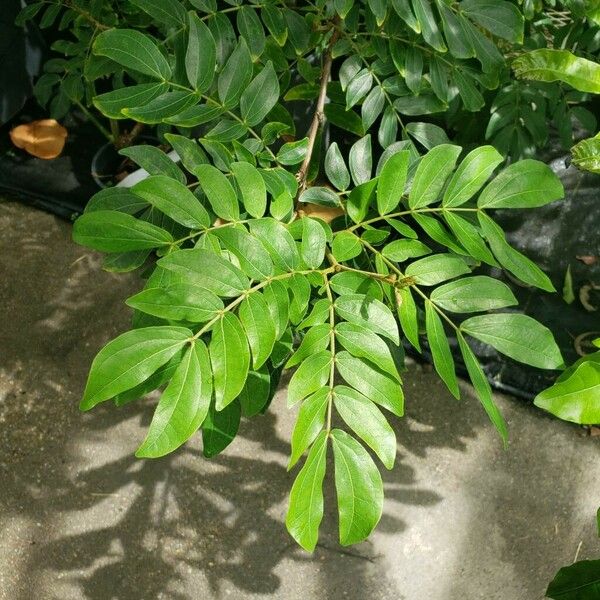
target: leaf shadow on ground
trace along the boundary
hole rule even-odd
[[[353,560],[351,580],[354,591],[361,583],[361,572],[376,561],[368,542],[355,549],[342,549],[337,542],[335,499],[330,477],[326,492],[327,509],[319,546],[312,557],[298,550],[285,531],[284,520],[287,497],[294,475],[286,472],[285,465],[289,447],[276,430],[277,419],[272,413],[243,423],[241,438],[227,453],[209,461],[203,458],[196,443],[172,456],[153,461],[140,461],[132,455],[131,434],[141,437],[152,413],[149,401],[140,415],[140,407],[131,406],[119,411],[110,407],[82,417],[65,440],[64,455],[50,455],[52,477],[35,484],[29,476],[27,464],[11,482],[14,496],[30,518],[46,527],[49,534],[31,546],[28,566],[22,573],[27,583],[23,599],[36,596],[36,586],[43,586],[49,573],[68,581],[68,590],[78,589],[81,597],[99,599],[189,598],[189,578],[204,580],[216,598],[226,589],[249,594],[275,594],[280,587],[284,564],[289,560],[305,563],[316,562],[320,568],[337,571],[336,576],[328,578],[333,590],[324,596],[334,598],[339,585],[348,585],[348,560]],[[428,506],[441,499],[436,492],[415,486],[415,471],[400,460],[394,470],[384,475],[388,502]],[[379,526],[384,533],[394,534],[406,529],[407,523],[387,512]],[[426,434],[428,444],[448,444],[448,439],[431,439],[434,424],[426,423],[427,431],[404,436],[407,444]],[[29,420],[29,428],[43,432],[43,424]],[[87,458],[92,451],[94,457],[93,466]]]
[[[101,345],[128,326],[130,316],[122,300],[140,285],[136,279],[101,272],[98,256],[72,245],[69,226],[49,216],[14,204],[1,204],[0,220],[6,231],[0,265],[6,280],[0,299],[10,317],[2,330],[0,437],[1,524],[7,527],[13,519],[27,524],[10,543],[20,554],[10,578],[17,581],[11,596],[23,600],[36,596],[136,599],[196,597],[198,586],[210,588],[215,597],[224,592],[275,595],[287,581],[290,562],[301,564],[300,574],[318,579],[323,563],[337,574],[319,585],[328,597],[336,597],[336,577],[343,583],[348,574],[346,560],[357,560],[348,582],[357,593],[364,588],[362,574],[376,558],[369,554],[369,542],[358,549],[340,550],[331,480],[327,488],[327,513],[321,530],[321,543],[312,557],[305,554],[290,540],[284,525],[287,496],[295,475],[286,471],[289,425],[281,400],[274,414],[244,422],[240,438],[226,454],[207,462],[200,454],[198,440],[174,455],[155,461],[140,461],[132,456],[151,418],[152,402],[136,403],[118,410],[105,405],[83,416],[76,408],[92,357]],[[385,478],[391,501],[429,505],[440,500],[435,491],[416,487],[414,469],[401,461]],[[403,531],[407,524],[391,514],[384,517],[380,529],[391,533]],[[427,434],[428,443],[445,446],[452,441]]]
[[[10,598],[22,600],[38,597],[138,600],[257,595],[301,598],[318,589],[319,596],[332,600],[345,597],[404,597],[373,541],[343,550],[337,542],[335,499],[331,476],[326,486],[326,513],[317,550],[310,557],[297,548],[285,531],[284,520],[288,493],[295,473],[287,473],[289,422],[281,398],[266,416],[242,423],[241,436],[225,454],[210,461],[201,457],[198,440],[171,456],[155,461],[141,461],[132,456],[151,418],[153,402],[147,401],[119,409],[105,405],[83,416],[76,407],[92,357],[104,342],[126,328],[129,316],[121,301],[140,284],[132,280],[100,272],[97,258],[71,245],[68,226],[40,213],[10,207],[5,240],[0,266],[8,285],[0,290],[0,302],[9,317],[1,330],[0,385],[0,526],[12,532],[3,545],[16,549]],[[414,468],[415,459],[428,459],[436,450],[451,451],[451,461],[465,460],[468,446],[490,427],[479,405],[468,393],[463,403],[455,403],[431,372],[414,368],[406,376],[407,418],[394,422],[399,444],[398,462],[392,471],[383,473],[386,492],[384,514],[376,534],[403,545],[403,533],[414,529],[404,512],[414,506],[431,509],[444,500],[439,491],[420,481],[428,476]],[[528,503],[515,514],[512,490],[491,488],[488,495],[497,494],[492,526],[506,542],[502,557],[531,590],[539,589],[539,575],[532,570],[527,557],[534,556],[539,564],[556,539],[531,537],[520,544],[514,523],[526,525],[528,511],[536,506],[536,484],[552,498],[552,476],[533,478]],[[524,476],[517,459],[495,453],[482,457],[466,483],[471,498],[478,499],[481,470],[497,468],[505,482]],[[541,461],[561,473],[560,463],[548,461],[551,450],[541,445],[526,446],[527,431],[515,428],[514,437],[524,438],[522,453],[529,452],[525,467],[533,473]],[[473,522],[465,533],[464,554],[475,567],[482,564],[476,548],[487,532]],[[468,596],[471,586],[458,580],[447,600]],[[566,493],[560,512],[568,513],[571,497]],[[553,509],[549,501],[543,515],[550,522]],[[19,530],[9,528],[11,520],[26,524]],[[577,479],[572,475],[562,484],[565,489]],[[387,559],[402,562],[402,554]]]

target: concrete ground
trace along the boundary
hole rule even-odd
[[[407,417],[395,423],[400,447],[396,467],[384,475],[386,496],[383,519],[370,541],[345,550],[338,545],[331,485],[327,490],[327,511],[317,551],[309,557],[290,541],[284,526],[286,497],[294,476],[285,471],[289,434],[294,420],[279,396],[268,415],[242,423],[241,434],[225,454],[210,461],[201,458],[198,438],[172,456],[156,461],[136,460],[133,455],[151,416],[152,400],[118,409],[105,405],[83,415],[76,409],[92,357],[105,342],[127,327],[129,313],[122,300],[139,285],[134,276],[116,276],[100,271],[100,257],[71,243],[69,224],[16,203],[0,202],[0,599],[5,600],[124,600],[242,598],[279,598],[287,600],[362,598],[405,600],[539,600],[557,568],[578,558],[600,557],[600,542],[595,536],[594,516],[600,501],[600,438],[587,437],[581,429],[551,419],[519,400],[497,397],[511,428],[510,450],[505,451],[466,384],[462,402],[451,399],[430,369],[412,365],[406,375]]]

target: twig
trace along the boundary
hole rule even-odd
[[[99,120],[82,102],[75,100],[74,102],[78,107],[86,116],[92,124],[94,124],[103,136],[110,142],[114,143],[111,133]]]
[[[577,549],[573,562],[577,562],[580,552],[582,547],[583,541],[580,541],[578,546]]]
[[[360,553],[345,549],[341,548],[334,548],[330,546],[326,545],[322,543],[317,543],[317,547],[328,551],[347,556],[364,560],[375,564],[377,558],[380,558],[381,555],[371,556],[365,555]]]
[[[121,135],[116,139],[115,144],[118,149],[124,148],[130,146],[133,142],[140,134],[144,128],[144,123],[136,122],[133,128],[128,132]]]
[[[319,93],[315,110],[311,124],[307,134],[308,140],[308,145],[305,158],[297,174],[297,178],[299,185],[298,198],[306,187],[306,181],[317,135],[320,127],[323,123],[325,119],[324,108],[327,97],[327,87],[330,78],[332,65],[332,47],[339,38],[339,32],[337,28],[333,33],[324,56],[323,68],[322,68]]]

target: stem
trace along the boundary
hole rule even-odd
[[[308,270],[294,271],[270,277],[246,290],[245,292],[219,311],[215,317],[206,323],[190,340],[196,340],[205,333],[209,331],[212,326],[226,313],[231,311],[241,304],[245,298],[251,294],[260,290],[268,285],[273,281],[285,279],[289,278],[295,275],[306,275],[314,273],[320,273],[325,275],[333,271],[333,266],[325,269],[312,269]]]
[[[360,227],[391,218],[400,217],[416,213],[432,213],[449,211],[452,212],[479,212],[481,208],[457,208],[451,207],[449,208],[441,206],[443,207],[424,208],[407,210],[376,217],[356,224],[347,229],[349,231],[353,231]]]
[[[109,119],[110,129],[112,137],[115,142],[115,145],[118,145],[118,142],[120,138],[120,133],[118,121],[115,119]]]
[[[306,187],[306,181],[316,139],[320,126],[324,123],[325,117],[324,112],[324,108],[327,97],[327,87],[330,78],[332,65],[332,47],[338,39],[340,34],[339,29],[336,27],[332,35],[325,53],[321,76],[319,93],[315,110],[311,124],[307,133],[308,141],[308,145],[305,158],[297,174],[298,184],[299,182],[298,198]],[[337,25],[340,19],[336,18],[335,25]]]
[[[196,231],[182,238],[177,239],[173,243],[169,244],[174,247],[179,245],[187,240],[192,239],[201,235],[217,229],[236,225],[240,224],[244,224],[249,222],[253,219],[247,219],[245,220],[229,221],[218,225],[214,225],[198,231]]]
[[[109,142],[114,143],[115,141],[109,130],[94,116],[92,112],[88,109],[79,101],[75,101],[75,103],[78,107],[86,116],[97,128],[102,134]]]
[[[92,15],[92,14],[76,5],[73,1],[67,0],[69,1],[64,2],[65,5],[79,14],[87,20],[97,28],[101,30],[106,30],[110,28],[110,27],[96,20]],[[52,4],[60,4],[60,2],[52,2]]]
[[[133,128],[128,132],[119,137],[115,145],[119,148],[129,147],[133,142],[140,134],[144,128],[144,123],[136,122]]]
[[[408,285],[415,290],[415,292],[425,300],[429,300],[436,311],[455,331],[459,331],[459,328],[424,292],[413,283]],[[407,279],[403,272],[391,261],[367,242],[361,239],[361,243],[374,254],[379,255],[386,265],[400,277],[405,280]]]
[[[323,277],[326,294],[330,304],[329,309],[330,335],[330,341],[329,345],[331,354],[331,360],[329,380],[329,393],[327,411],[327,423],[326,427],[328,434],[331,430],[333,395],[333,391],[335,383],[335,313],[333,296],[327,275],[324,271]],[[332,266],[331,269],[336,270],[336,266]]]
[[[256,139],[262,142],[261,136],[250,126],[246,122],[233,112],[227,109],[220,103],[209,96],[201,94],[198,97],[206,102],[214,105],[224,110],[225,114],[238,122],[244,126],[250,135]],[[167,82],[171,87],[192,93],[197,93],[192,88],[173,82]],[[273,161],[280,165],[271,149],[267,146],[265,146],[265,150],[269,153]],[[227,8],[226,10],[221,12],[227,12]]]

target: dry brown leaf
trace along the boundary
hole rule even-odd
[[[593,341],[600,336],[600,332],[596,331],[592,331],[588,332],[585,332],[577,336],[574,340],[573,344],[575,349],[579,356],[584,356],[593,352],[597,352],[597,348],[594,346]]]
[[[580,301],[583,306],[587,311],[592,312],[598,311],[600,307],[592,304],[592,293],[596,290],[600,290],[600,284],[591,283],[584,285],[580,288],[579,295]]]
[[[335,207],[330,207],[313,204],[301,204],[298,212],[300,216],[304,215],[320,219],[327,223],[331,222],[334,219],[344,214],[343,208]]]
[[[576,256],[576,258],[582,262],[587,266],[591,266],[595,264],[598,260],[598,256],[588,255],[584,255],[580,256]]]
[[[20,125],[10,131],[10,136],[14,145],[34,156],[43,159],[53,159],[57,157],[61,154],[65,144],[68,133],[67,130],[54,119],[43,119]]]

